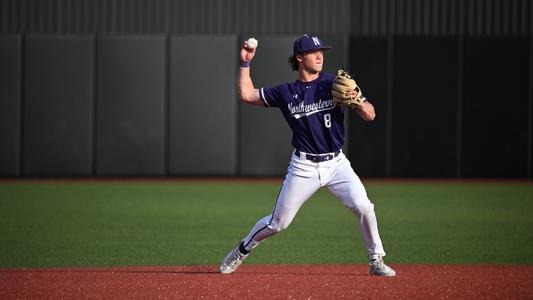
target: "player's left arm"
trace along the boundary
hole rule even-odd
[[[361,102],[361,103],[355,110],[356,113],[365,121],[372,121],[374,120],[376,116],[374,106],[367,100],[365,100]],[[352,91],[347,94],[351,97],[356,98],[360,97],[360,91]]]
[[[368,121],[372,121],[374,120],[376,115],[375,113],[374,106],[368,101],[363,101],[360,107],[355,110],[355,111],[363,120]]]

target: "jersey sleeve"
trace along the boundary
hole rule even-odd
[[[279,87],[276,87],[272,88],[259,88],[260,96],[266,107],[278,107],[280,102],[281,96],[281,94],[279,90]]]

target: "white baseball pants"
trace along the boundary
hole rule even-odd
[[[304,159],[293,154],[288,170],[272,214],[260,219],[255,225],[244,240],[244,246],[246,250],[250,251],[256,247],[265,239],[287,228],[294,218],[301,206],[321,187],[325,187],[334,195],[341,200],[343,204],[355,214],[359,221],[359,227],[370,258],[374,259],[378,256],[385,256],[385,252],[379,235],[377,221],[373,205],[368,198],[363,184],[353,170],[349,161],[342,152],[331,160],[317,163]]]

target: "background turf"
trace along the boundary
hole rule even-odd
[[[236,242],[246,234],[259,218],[270,214],[281,183],[183,183],[147,182],[111,183],[50,183],[21,182],[17,183],[0,183],[0,268],[29,267],[217,264]],[[460,263],[533,264],[533,185],[524,183],[473,183],[371,183],[366,183],[369,196],[375,204],[382,238],[391,263]],[[287,230],[263,243],[249,259],[248,263],[269,263],[276,264],[363,263],[367,260],[354,215],[325,190],[321,190],[305,204],[292,224]]]

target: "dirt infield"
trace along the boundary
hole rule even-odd
[[[229,275],[218,274],[216,266],[135,267],[91,268],[27,269],[0,270],[0,299],[63,299],[67,298],[96,299],[180,299],[186,298],[221,299],[251,298],[258,299],[422,299],[533,299],[533,266],[469,265],[395,265],[398,276],[391,278],[369,276],[367,265],[244,265],[236,273]]]

